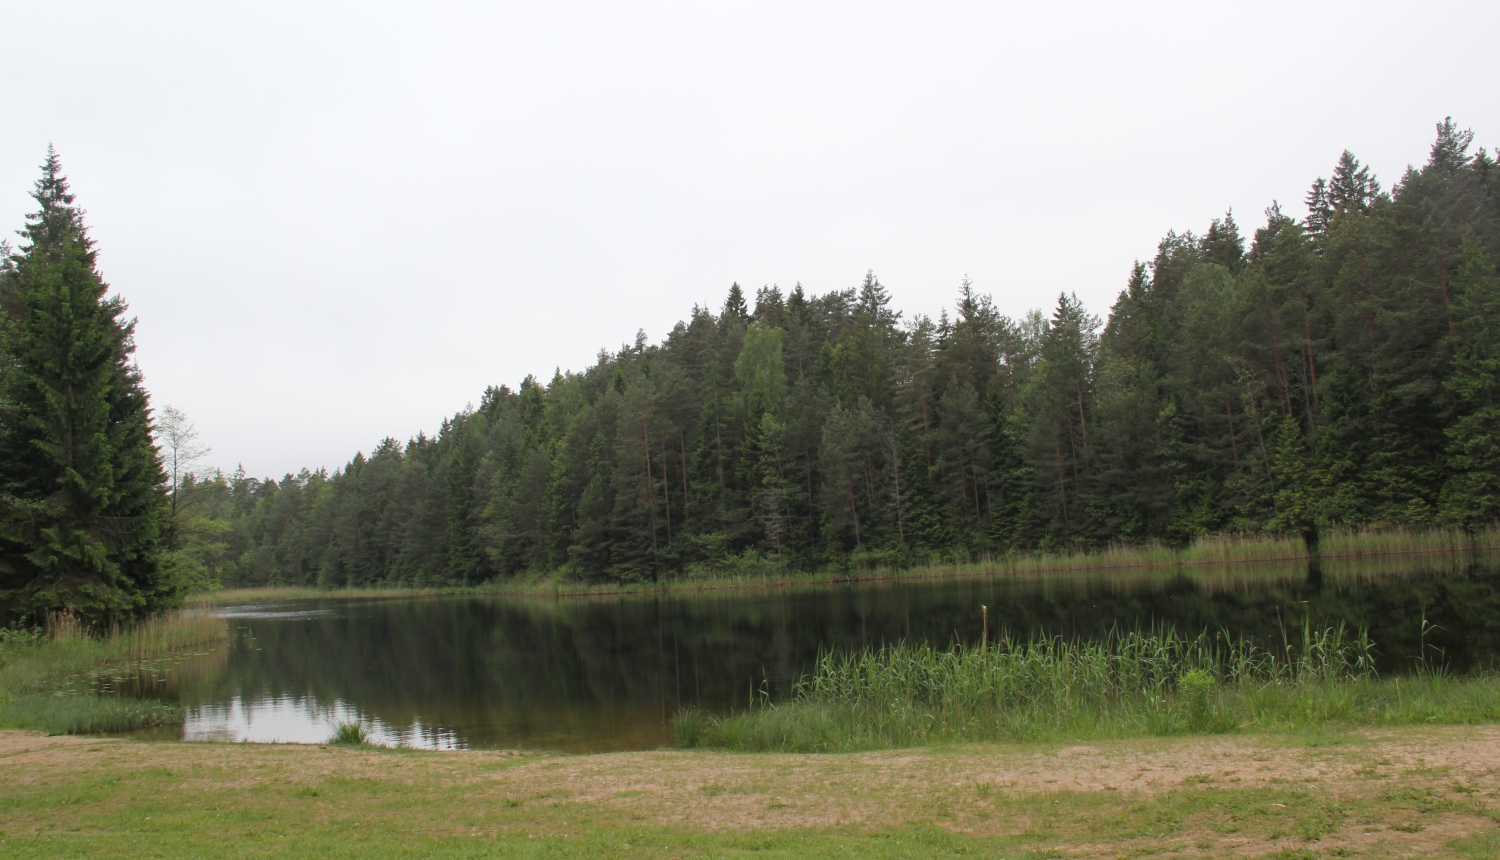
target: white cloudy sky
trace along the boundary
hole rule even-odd
[[[337,466],[386,435],[406,438],[478,398],[483,387],[584,365],[643,330],[655,341],[698,302],[717,307],[731,281],[824,291],[854,285],[872,267],[906,311],[937,314],[966,273],[1009,314],[1052,304],[1059,291],[1074,291],[1103,314],[1136,258],[1147,258],[1168,228],[1200,230],[1231,206],[1248,233],[1274,198],[1298,212],[1307,185],[1350,147],[1389,185],[1409,163],[1424,160],[1435,122],[1450,114],[1490,147],[1500,143],[1494,56],[1500,3],[598,3],[28,3],[0,0],[0,66],[6,86],[0,149],[0,225],[19,226],[47,143],[56,144],[99,243],[104,273],[139,318],[139,358],[156,402],[188,411],[222,466],[273,476],[305,466]]]

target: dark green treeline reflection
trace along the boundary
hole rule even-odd
[[[865,648],[899,640],[977,643],[981,630],[980,605],[989,605],[991,630],[1018,636],[1099,637],[1114,629],[1174,627],[1184,632],[1221,631],[1274,645],[1304,625],[1365,628],[1376,642],[1382,673],[1409,671],[1420,653],[1424,617],[1428,661],[1442,661],[1455,673],[1493,665],[1500,645],[1500,576],[1492,566],[1369,578],[1322,575],[1316,567],[1289,577],[1236,582],[1189,575],[950,580],[793,590],[553,599],[473,596],[361,600],[328,599],[230,610],[235,637],[219,669],[181,674],[174,691],[193,712],[217,715],[233,702],[308,701],[343,704],[363,717],[396,727],[419,725],[449,733],[460,746],[527,747],[580,751],[656,747],[665,742],[670,717],[685,704],[722,712],[745,706],[752,696],[782,697],[822,650]]]

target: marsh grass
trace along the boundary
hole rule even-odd
[[[226,621],[193,611],[161,615],[132,626],[106,631],[92,631],[79,617],[66,612],[51,616],[45,629],[4,631],[0,636],[0,725],[63,734],[117,732],[170,724],[181,719],[181,710],[176,704],[99,694],[97,680],[106,672],[163,659],[227,641],[228,630]]]
[[[1265,533],[1233,533],[1200,536],[1183,549],[1153,542],[1066,553],[1019,553],[952,564],[938,563],[912,571],[940,575],[943,571],[1024,575],[1050,572],[1257,565],[1280,569],[1284,563],[1300,564],[1314,557],[1300,537]],[[1500,552],[1500,523],[1472,534],[1454,528],[1343,528],[1326,530],[1320,539],[1316,556],[1327,565],[1348,561],[1364,563],[1385,557],[1409,567],[1401,558],[1415,555],[1448,557],[1466,561]]]
[[[988,647],[940,650],[924,644],[899,644],[852,654],[826,653],[783,704],[762,702],[741,713],[720,718],[689,711],[678,717],[675,734],[678,745],[795,752],[827,752],[979,741],[1023,741],[1150,736],[1257,729],[1322,728],[1331,725],[1375,725],[1490,722],[1500,718],[1500,678],[1487,675],[1455,679],[1434,670],[1399,679],[1381,680],[1373,672],[1373,644],[1366,636],[1339,628],[1304,628],[1271,649],[1217,635],[1183,636],[1170,632],[1117,634],[1097,643],[1047,639],[1021,642],[1002,637]]]
[[[372,598],[454,594],[512,594],[548,596],[579,596],[817,585],[863,581],[936,579],[1001,575],[1023,576],[1100,571],[1190,571],[1240,577],[1295,576],[1305,574],[1307,561],[1314,557],[1300,537],[1262,533],[1206,534],[1183,548],[1152,542],[1067,552],[1023,552],[955,558],[911,556],[869,552],[852,557],[848,564],[811,571],[794,570],[775,557],[755,553],[692,564],[682,572],[664,573],[660,581],[614,582],[589,581],[564,572],[531,573],[470,587],[410,587],[399,584],[331,589],[300,586],[273,586],[216,590],[192,597],[190,605],[205,606],[272,600],[327,597]],[[1318,556],[1326,571],[1411,570],[1411,556],[1423,556],[1423,566],[1460,566],[1500,555],[1500,526],[1469,533],[1448,528],[1351,528],[1327,530],[1321,537]]]
[[[358,721],[347,721],[336,724],[334,731],[328,741],[329,745],[358,746],[366,746],[371,744],[371,739],[369,733],[364,724]]]

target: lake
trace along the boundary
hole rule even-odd
[[[578,752],[655,748],[667,743],[671,717],[684,706],[726,713],[760,697],[783,698],[822,650],[866,648],[900,640],[977,643],[982,633],[981,604],[989,607],[990,629],[1018,636],[1099,637],[1116,630],[1174,627],[1182,632],[1221,631],[1271,644],[1307,624],[1366,629],[1375,641],[1381,673],[1410,672],[1420,655],[1457,673],[1495,666],[1500,649],[1500,569],[1476,565],[1365,574],[1344,566],[1339,574],[1298,566],[1269,572],[1105,574],[895,581],[816,587],[570,597],[471,595],[361,599],[326,598],[222,607],[232,631],[228,646],[141,674],[127,693],[180,700],[187,713],[180,737],[191,740],[323,742],[338,722],[361,719],[378,742],[429,748],[526,748]]]

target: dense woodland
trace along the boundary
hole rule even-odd
[[[109,296],[79,211],[51,153],[18,249],[4,248],[0,285],[0,604],[13,619],[71,606],[100,621],[155,611],[188,589],[218,584],[445,585],[548,575],[617,582],[762,571],[842,570],[1157,541],[1178,546],[1211,532],[1293,532],[1315,544],[1320,530],[1340,525],[1492,525],[1500,515],[1500,167],[1466,132],[1445,120],[1426,161],[1386,191],[1350,152],[1308,191],[1304,221],[1271,206],[1248,237],[1229,213],[1200,233],[1168,233],[1151,261],[1133,266],[1106,321],[1064,293],[1053,309],[1010,320],[965,280],[951,314],[904,318],[873,272],[859,286],[822,295],[764,286],[751,297],[735,284],[719,310],[697,307],[657,345],[641,334],[587,369],[485,390],[479,403],[405,443],[389,438],[340,469],[267,479],[193,471],[192,430],[175,410],[152,415],[121,299]]]
[[[187,479],[182,485],[184,564],[200,577],[232,584],[469,584],[547,572],[594,580],[637,581],[765,568],[818,570],[1154,541],[1179,544],[1209,532],[1293,532],[1315,543],[1319,529],[1337,525],[1490,524],[1500,516],[1500,172],[1468,132],[1444,121],[1424,166],[1410,169],[1389,191],[1348,151],[1308,192],[1305,221],[1271,206],[1248,237],[1229,213],[1199,233],[1168,233],[1150,263],[1136,263],[1104,322],[1066,293],[1050,311],[1010,320],[966,281],[950,316],[904,318],[873,272],[857,287],[821,295],[766,286],[750,297],[735,284],[719,310],[697,307],[657,345],[641,334],[586,370],[489,389],[477,405],[445,420],[435,435],[385,441],[340,469],[259,480],[241,473]]]

